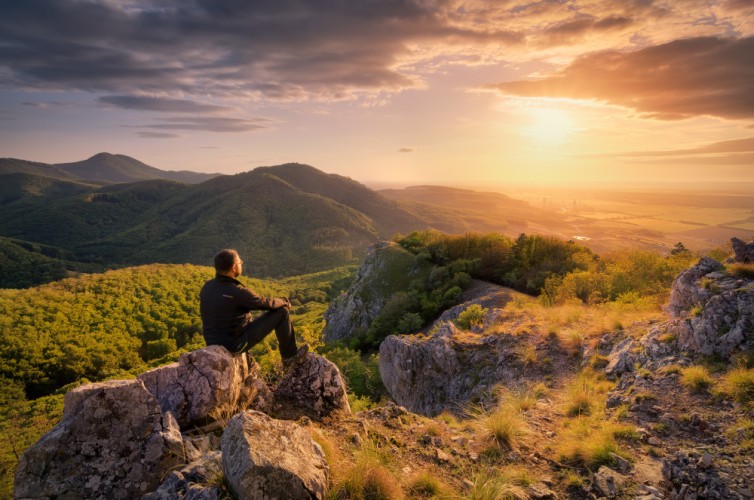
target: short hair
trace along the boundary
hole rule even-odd
[[[225,272],[230,270],[233,266],[237,259],[241,260],[237,251],[233,249],[223,249],[217,253],[214,257],[214,266],[217,271]]]

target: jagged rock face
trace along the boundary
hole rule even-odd
[[[148,392],[140,380],[129,380],[89,384],[70,391],[65,398],[64,414],[61,422],[22,455],[16,474],[14,496],[18,498],[59,498],[126,499],[137,498],[155,489],[164,475],[178,464],[183,463],[181,434],[176,421],[170,414],[163,414],[154,396]]]
[[[695,306],[705,303],[712,296],[710,290],[700,285],[701,278],[711,273],[723,271],[724,267],[720,262],[708,257],[704,257],[694,266],[680,273],[672,285],[670,295],[670,300],[666,307],[667,312],[673,317],[677,317],[688,311]]]
[[[341,411],[350,414],[345,383],[337,366],[322,356],[310,352],[304,358],[293,365],[280,380],[274,392],[275,398],[282,398],[297,406],[312,410],[320,416],[328,415],[336,411]]]
[[[323,335],[326,342],[349,339],[355,331],[367,329],[380,312],[395,291],[405,289],[409,281],[420,275],[422,271],[412,266],[415,257],[394,242],[381,242],[369,247],[363,263],[357,272],[354,282],[347,292],[334,300],[324,315],[326,325],[323,331]]]
[[[181,355],[178,362],[156,368],[142,374],[138,377],[156,398],[163,412],[172,412],[182,427],[211,416],[218,411],[228,411],[233,408],[244,409],[251,405],[261,410],[272,399],[267,386],[260,378],[258,365],[248,354],[232,355],[224,347],[216,345]]]
[[[305,429],[292,422],[273,419],[262,413],[250,410],[238,414],[231,420],[222,437],[222,465],[227,479],[239,500],[324,498],[328,482],[329,470],[321,447],[313,441]]]
[[[705,304],[702,313],[698,316],[681,319],[677,324],[678,345],[680,349],[707,355],[718,354],[726,358],[738,350],[747,349],[754,346],[754,287],[744,291],[727,291],[714,296]]]
[[[731,239],[734,255],[734,262],[741,263],[750,263],[754,262],[754,241],[747,244],[743,241],[735,237]]]
[[[739,349],[746,349],[754,345],[754,281],[727,275],[719,262],[705,257],[696,265],[681,273],[672,285],[670,302],[667,308],[671,315],[677,318],[672,327],[678,338],[677,344],[679,349],[705,355],[718,354],[726,358]]]

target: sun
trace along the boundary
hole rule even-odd
[[[549,146],[564,144],[568,139],[576,130],[576,125],[573,118],[569,112],[562,109],[551,107],[535,107],[527,110],[525,124],[522,129],[522,134],[529,139],[537,143]]]

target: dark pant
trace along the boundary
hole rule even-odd
[[[290,316],[290,312],[288,308],[279,308],[265,313],[248,324],[242,331],[240,336],[232,340],[232,345],[226,346],[230,350],[236,353],[245,352],[260,342],[274,329],[277,337],[279,348],[282,358],[289,358],[295,355],[297,351],[294,330]]]

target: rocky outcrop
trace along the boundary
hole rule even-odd
[[[178,362],[146,372],[134,380],[106,382],[82,386],[66,393],[63,420],[22,455],[17,471],[14,496],[20,499],[78,498],[111,499],[216,499],[221,494],[217,479],[223,475],[238,481],[232,483],[239,498],[323,498],[327,482],[327,466],[319,448],[302,428],[293,423],[273,419],[257,412],[246,413],[229,437],[209,434],[182,436],[176,414],[187,433],[194,430],[193,423],[219,419],[225,421],[246,408],[270,408],[281,398],[295,402],[298,406],[324,416],[337,410],[350,413],[344,381],[337,366],[321,356],[311,353],[291,367],[272,392],[260,376],[259,367],[249,354],[234,356],[222,347],[212,346],[181,355]],[[241,448],[254,445],[243,460]],[[279,492],[292,492],[287,497]],[[216,421],[214,428],[222,428]]]
[[[444,311],[436,321],[433,326],[438,326],[442,323],[456,320],[460,314],[466,310],[471,305],[476,304],[488,310],[488,312],[485,316],[483,324],[472,328],[473,331],[480,332],[492,325],[498,320],[503,307],[511,300],[511,291],[498,285],[479,280],[472,280],[469,288],[463,292],[460,298],[460,303]]]
[[[711,298],[712,294],[709,288],[700,285],[701,278],[713,273],[719,273],[724,270],[724,266],[720,262],[708,257],[704,257],[694,266],[680,273],[673,283],[671,289],[669,302],[666,307],[667,312],[674,317],[680,316],[684,313],[686,313],[694,307],[704,303]]]
[[[234,416],[222,437],[222,461],[227,479],[239,500],[273,498],[296,499],[323,499],[326,492],[329,471],[322,449],[312,440],[307,431],[295,423],[273,419],[262,413],[250,410]]]
[[[320,355],[309,353],[301,360],[295,363],[285,374],[279,382],[274,392],[276,400],[282,399],[296,406],[314,411],[319,416],[325,416],[337,411],[350,413],[345,383],[337,366],[333,363]]]
[[[162,478],[175,466],[184,462],[181,434],[177,423],[170,413],[163,413],[157,401],[140,380],[128,380],[91,384],[77,388],[66,394],[64,412],[61,422],[22,455],[16,474],[14,497],[19,498],[63,498],[124,499],[138,498],[156,488]]]
[[[754,262],[754,241],[747,243],[735,237],[731,239],[732,246],[734,253],[734,262],[741,263],[750,263]]]
[[[232,355],[224,347],[216,345],[181,355],[178,362],[156,368],[139,375],[147,390],[155,396],[163,412],[172,412],[183,429],[192,423],[206,419],[217,412],[236,408],[244,409],[253,404],[257,409],[264,409],[271,399],[270,391],[260,377],[258,364],[248,354]]]
[[[324,316],[326,323],[323,333],[325,341],[330,342],[351,338],[355,332],[366,330],[377,316],[395,291],[407,289],[410,281],[422,277],[427,270],[415,265],[414,256],[394,242],[381,242],[369,247],[363,263],[357,272],[353,283],[347,292],[336,298],[331,304]]]
[[[670,301],[667,308],[672,317],[676,318],[670,330],[677,335],[677,345],[679,349],[693,353],[706,355],[717,354],[726,358],[740,349],[747,349],[754,346],[754,281],[725,274],[723,265],[711,258],[702,258],[698,264],[681,273],[672,285]]]

